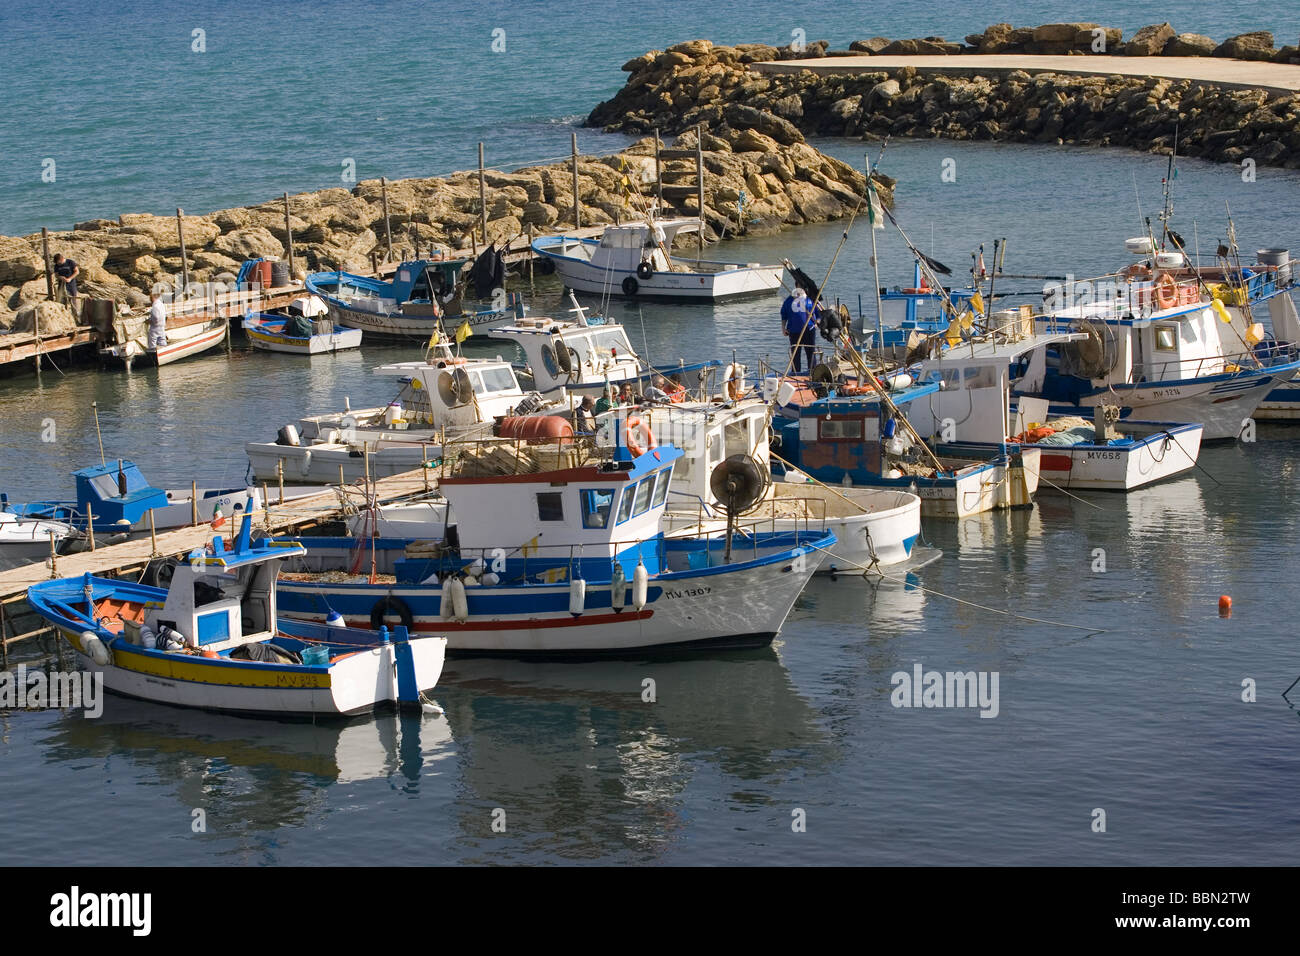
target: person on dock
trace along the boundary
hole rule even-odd
[[[149,317],[148,348],[153,349],[161,348],[166,345],[166,305],[162,300],[161,293],[153,292],[150,297],[151,301]]]
[[[783,325],[790,343],[791,357],[791,369],[796,374],[802,374],[802,364],[805,359],[810,373],[812,369],[815,339],[816,321],[804,291],[797,287],[783,304],[781,310]]]
[[[75,260],[67,258],[61,253],[56,253],[53,257],[55,277],[59,280],[66,295],[67,303],[74,318],[79,320],[77,278],[79,274],[79,267]]]

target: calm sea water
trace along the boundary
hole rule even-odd
[[[813,581],[771,650],[688,660],[562,664],[453,660],[435,694],[445,718],[384,717],[331,728],[204,715],[111,698],[98,721],[63,712],[0,712],[0,863],[233,864],[392,863],[1288,863],[1298,825],[1297,715],[1279,695],[1300,672],[1286,601],[1300,568],[1295,552],[1299,429],[1262,428],[1258,443],[1207,448],[1195,473],[1129,496],[1041,497],[1034,511],[925,525],[925,538],[945,556],[902,582]],[[0,382],[0,488],[18,500],[70,491],[67,472],[99,458],[92,402],[98,402],[105,454],[133,457],[156,484],[241,482],[246,465],[241,446],[304,414],[388,399],[391,387],[368,370],[409,352],[367,345],[361,351],[303,361],[239,350],[127,376],[80,369]],[[1008,237],[1007,272],[1096,274],[1123,260],[1122,241],[1158,206],[1162,159],[1121,151],[896,141],[882,167],[900,179],[897,213],[919,246],[961,272],[977,244]],[[357,43],[351,104],[389,100],[400,87],[413,103],[460,102],[429,79],[446,66],[434,51],[458,50],[465,71],[456,91],[524,89],[483,65],[464,37],[490,33],[491,15],[455,18],[456,5],[408,7],[378,19],[383,43],[354,28],[344,4],[322,3],[309,20],[296,7],[261,4],[262,16],[293,15],[323,47],[268,36],[228,13],[207,22],[235,24],[265,52],[293,48],[279,66],[221,80],[292,109],[315,109],[339,75],[321,53]],[[703,32],[725,39],[782,39],[781,11],[758,3],[740,20],[724,5],[675,33],[637,18],[610,17],[616,34],[598,38],[567,5],[510,7],[510,16],[550,29],[528,82],[539,130],[613,89],[620,56]],[[1180,232],[1209,249],[1223,235],[1227,200],[1244,248],[1300,245],[1300,174],[1265,169],[1249,184],[1231,168],[1183,162],[1175,200]],[[189,175],[215,206],[320,183],[309,157],[266,142],[266,163],[236,163],[230,178],[198,174],[169,150],[137,145],[132,163],[113,151],[95,152],[96,175],[125,177],[94,192],[107,210],[173,203],[169,189]],[[615,306],[632,337],[655,359],[780,355],[776,299],[721,306]],[[94,97],[133,97],[147,111],[162,70],[109,68],[109,54],[151,67],[168,56],[133,57],[143,31],[187,27],[187,18],[126,5],[134,39],[112,47],[94,11],[36,32],[26,56],[53,56],[63,35],[65,77],[104,71]],[[927,669],[997,671],[1001,711],[894,709],[890,676],[919,662]],[[869,33],[958,35],[994,19],[1039,22],[1078,14],[1046,3],[1029,14],[994,7],[961,27],[898,12],[862,28],[847,13],[819,14],[809,36],[846,40]],[[740,262],[789,256],[820,276],[843,239],[842,223],[722,246]],[[870,291],[869,237],[860,223],[844,242],[829,289],[853,305]],[[421,155],[390,127],[375,153],[409,172],[464,165],[440,139]],[[517,117],[522,98],[498,95],[472,121],[534,148],[541,137]],[[1248,7],[1228,26],[1207,21],[1215,9],[1163,13],[1181,28],[1221,34],[1250,26]],[[906,254],[894,235],[879,233],[884,283],[910,283]],[[48,825],[51,793],[71,819],[94,819],[111,842]],[[197,128],[188,154],[207,164],[226,141]],[[860,165],[863,145],[840,141],[818,144]],[[316,65],[290,85],[282,75],[297,56]],[[538,310],[555,307],[557,286],[539,285]],[[939,180],[946,158],[957,160],[957,183]],[[1089,17],[1130,25],[1106,4]],[[1233,595],[1233,617],[1218,618],[1216,599]],[[643,678],[656,680],[657,702],[641,701]],[[42,98],[76,96],[43,79]],[[1107,812],[1107,833],[1090,830],[1096,807]],[[39,441],[45,418],[55,420],[57,442]],[[1257,703],[1240,700],[1245,679],[1257,683]],[[206,811],[207,833],[191,831],[195,809]],[[1092,573],[1095,549],[1105,549],[1107,572]],[[791,831],[793,811],[806,812],[807,832]],[[506,832],[491,829],[496,809],[505,811]],[[560,63],[554,44],[584,57]],[[424,113],[450,125],[449,108]],[[407,57],[378,55],[389,42]]]

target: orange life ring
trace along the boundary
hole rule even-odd
[[[745,391],[743,380],[736,378],[731,378],[727,384],[727,394],[733,401],[737,401],[744,395]]]
[[[628,415],[625,428],[626,442],[629,452],[635,457],[640,457],[649,449],[657,448],[657,442],[648,424],[644,424],[638,415]],[[637,445],[635,435],[636,430],[644,431],[645,441],[645,446]]]
[[[1155,296],[1158,304],[1164,309],[1172,308],[1178,304],[1178,284],[1172,275],[1166,273],[1161,275],[1155,284]]]

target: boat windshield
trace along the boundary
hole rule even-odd
[[[471,376],[474,384],[475,391],[481,394],[516,390],[518,386],[512,369],[506,366],[496,366],[474,371]]]
[[[598,331],[592,334],[592,341],[597,350],[616,350],[619,355],[625,355],[631,351],[626,335],[622,328]]]

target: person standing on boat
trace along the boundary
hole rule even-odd
[[[67,303],[75,320],[79,319],[77,278],[79,274],[79,266],[75,261],[67,258],[61,253],[57,253],[53,256],[54,274],[62,284],[67,297]]]
[[[156,291],[150,294],[151,304],[149,315],[148,348],[153,349],[161,348],[166,345],[166,305],[162,300],[161,294]]]
[[[797,287],[782,305],[781,313],[784,327],[790,342],[791,358],[791,369],[796,374],[801,374],[803,361],[806,358],[809,373],[812,369],[816,324],[809,303],[803,290]]]
[[[575,432],[581,434],[594,434],[596,430],[596,405],[590,395],[583,397],[581,404],[575,409],[573,421]]]

